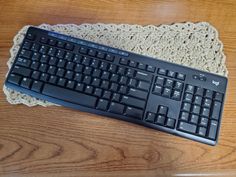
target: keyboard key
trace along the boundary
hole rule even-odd
[[[198,116],[194,114],[192,114],[190,118],[190,122],[194,124],[198,124],[199,116]]]
[[[56,75],[60,77],[63,77],[65,73],[65,70],[61,68],[58,68]],[[44,72],[43,70],[42,72]]]
[[[111,92],[110,91],[106,91],[106,89],[103,93],[103,96],[102,97],[106,99],[110,100],[111,96]]]
[[[189,113],[187,112],[181,112],[180,119],[183,120],[188,121],[189,117]]]
[[[214,120],[211,120],[210,123],[210,129],[208,134],[208,138],[215,140],[216,138],[217,132],[218,122]]]
[[[141,121],[142,117],[143,111],[140,109],[135,108],[127,106],[129,107],[126,108],[125,115],[138,119],[140,119]]]
[[[106,55],[106,60],[111,61],[115,60],[114,59],[114,56],[109,54]]]
[[[144,109],[145,107],[145,101],[142,101],[138,99],[126,96],[123,96],[121,100],[121,103],[131,106],[134,106],[135,107]]]
[[[195,89],[194,90],[194,86],[190,85],[187,85],[186,90],[186,92],[193,94]]]
[[[213,104],[212,113],[211,118],[217,120],[219,119],[220,115],[221,107],[221,103],[217,101],[214,101]]]
[[[148,65],[147,67],[147,71],[151,72],[155,72],[155,68],[156,69],[154,66]]]
[[[153,123],[154,123],[156,115],[154,113],[148,112],[145,120],[148,122]]]
[[[40,77],[40,80],[44,82],[47,82],[49,77],[49,75],[45,73],[42,73]]]
[[[158,114],[160,114],[166,116],[167,114],[168,108],[165,106],[160,105],[158,109]]]
[[[58,41],[57,44],[58,47],[63,48],[64,48],[65,44],[64,42],[60,41]]]
[[[130,87],[128,94],[130,96],[131,96],[142,99],[147,99],[148,92],[142,91],[137,89],[131,88]]]
[[[40,40],[40,42],[46,44],[48,42],[48,38],[44,37],[41,37]]]
[[[24,67],[19,66],[15,66],[12,71],[12,73],[27,77],[29,77],[31,74],[32,70],[28,69]]]
[[[105,55],[105,53],[103,52],[98,52],[97,57],[103,59],[104,59]]]
[[[8,82],[18,85],[19,85],[20,81],[21,81],[21,76],[16,75],[14,74],[10,74],[8,77]]]
[[[182,90],[183,88],[183,83],[176,81],[175,84],[174,89],[178,90]]]
[[[165,79],[165,78],[157,76],[159,77],[156,78],[156,82],[154,82],[158,85],[163,86]]]
[[[169,98],[171,94],[171,89],[167,88],[164,88],[162,95],[165,97],[168,97]]]
[[[59,78],[57,85],[64,87],[66,83],[66,79],[62,78]]]
[[[25,67],[29,67],[31,63],[31,61],[30,60],[19,57],[18,59],[17,57],[16,64],[17,65],[24,66]]]
[[[201,116],[202,114],[202,116],[209,117],[210,111],[208,108],[202,108]]]
[[[124,58],[121,58],[120,60],[120,64],[125,65],[129,64],[128,63],[128,60]]]
[[[32,51],[26,50],[22,49],[24,50],[21,50],[20,55],[21,56],[25,58],[30,59],[32,55]]]
[[[36,43],[34,43],[31,48],[32,51],[37,52],[38,52],[41,45],[40,45]]]
[[[194,104],[201,105],[202,101],[202,97],[198,96],[195,96],[194,99]]]
[[[50,39],[48,43],[49,43],[49,45],[55,46],[57,41],[53,39]]]
[[[73,50],[74,46],[73,44],[67,43],[66,44],[65,48],[68,50]]]
[[[166,124],[166,126],[173,129],[175,126],[175,119],[169,118],[168,117]]]
[[[132,69],[128,69],[126,75],[128,77],[132,77],[130,78],[134,77],[135,72],[136,71]]]
[[[206,97],[210,99],[213,97],[213,91],[210,90],[206,90],[205,94],[205,98]]]
[[[199,135],[201,136],[205,136],[206,134],[207,129],[204,127],[199,127],[198,132]]]
[[[67,82],[67,83],[66,87],[70,89],[74,89],[75,85],[75,82],[70,80]]]
[[[121,85],[119,89],[119,93],[123,94],[127,94],[128,88],[127,86]]]
[[[184,97],[184,101],[187,102],[192,103],[193,95],[188,93],[186,93]]]
[[[98,97],[101,97],[102,95],[102,89],[98,88],[96,88],[94,92],[94,95]]]
[[[110,106],[108,111],[114,113],[119,114],[123,114],[125,106],[121,104],[113,102],[111,102]]]
[[[166,75],[166,71],[167,72],[165,69],[161,68],[158,70],[158,73],[162,75]]]
[[[209,108],[211,107],[211,103],[212,103],[211,99],[205,98],[203,101],[203,106]]]
[[[135,79],[130,79],[128,85],[128,86],[133,87],[135,88],[137,84],[137,80]]]
[[[54,75],[56,73],[56,69],[58,69],[54,66],[50,66],[47,71],[48,74]]]
[[[192,112],[195,114],[199,114],[200,112],[201,107],[197,105],[193,105],[192,108]]]
[[[168,71],[167,76],[174,78],[175,78],[176,73],[172,71]]]
[[[176,100],[179,101],[181,97],[181,92],[176,90],[174,90],[174,91],[171,98]]]
[[[187,103],[183,103],[182,110],[187,111],[185,112],[189,112],[191,107],[191,104]]]
[[[197,126],[195,125],[180,121],[178,128],[181,132],[182,131],[190,133],[195,133],[197,128]]]
[[[97,87],[99,87],[101,82],[101,80],[97,78],[93,78],[91,85]]]
[[[45,84],[42,92],[43,94],[56,98],[73,103],[78,104],[84,106],[95,108],[96,103],[97,99],[96,97],[88,95],[74,91],[70,90],[55,86],[49,84]],[[84,101],[81,101],[82,100]]]
[[[195,95],[203,96],[204,89],[202,88],[197,87],[196,90]]]
[[[207,127],[208,123],[208,119],[203,117],[200,119],[200,125],[206,127]]]
[[[36,61],[33,61],[31,64],[30,68],[34,70],[38,70],[39,66],[40,63]]]
[[[185,75],[181,73],[177,73],[177,74],[176,78],[181,80],[185,80]]]
[[[81,54],[87,54],[88,49],[84,47],[81,47],[79,51]]]
[[[216,92],[214,98],[214,100],[222,102],[223,98],[223,94]]]
[[[162,91],[162,87],[158,85],[155,85],[154,88],[153,93],[156,94],[161,95]]]
[[[165,124],[165,120],[166,118],[164,116],[160,115],[158,115],[155,123],[159,125],[164,125]]]
[[[97,106],[97,109],[105,111],[106,109],[107,111],[108,105],[109,102],[107,100],[103,99],[99,99]]]
[[[136,74],[135,78],[138,79],[149,82],[151,82],[152,78],[152,75],[141,72],[138,71]]]
[[[110,87],[110,90],[114,92],[117,92],[118,90],[118,86],[120,86],[116,83],[112,83]]]
[[[148,91],[150,87],[150,84],[146,82],[140,81],[139,80],[137,87],[137,88]]]
[[[83,92],[84,90],[85,85],[81,83],[77,83],[76,88],[74,88],[78,91]],[[101,96],[101,95],[100,94],[100,96]]]
[[[146,65],[142,63],[139,63],[138,66],[139,69],[145,70],[146,69]]]
[[[170,79],[166,79],[165,83],[165,87],[172,88],[172,87],[174,83],[174,81]]]
[[[58,79],[58,77],[56,76],[51,75],[49,79],[49,83],[53,84],[57,84],[56,83]]]
[[[26,36],[26,38],[30,40],[34,40],[36,36],[34,34],[30,33],[29,32]]]
[[[93,77],[89,76],[86,75],[83,80],[83,84],[84,83],[88,85],[91,83],[92,79],[92,78]]]
[[[43,82],[38,81],[34,81],[32,85],[31,90],[32,90],[36,92],[41,92],[42,86],[43,86]]]
[[[112,73],[116,73],[117,69],[117,66],[113,64],[111,64],[108,70],[108,71]]]
[[[55,57],[50,57],[49,61],[49,65],[56,65],[58,61],[59,60]]]
[[[80,64],[77,64],[74,70],[76,72],[82,73],[84,69],[84,66]],[[95,75],[94,77],[96,77]]]
[[[131,60],[129,63],[129,66],[132,67],[136,67],[137,66],[137,62]]]
[[[117,93],[114,93],[112,97],[112,101],[120,102],[121,95]]]
[[[30,88],[32,81],[31,79],[24,77],[22,80],[20,85],[25,88],[27,89],[31,89]]]
[[[32,43],[27,41],[25,41],[23,45],[23,48],[29,50],[31,49]]]
[[[33,71],[32,76],[31,74],[31,78],[32,78],[36,80],[38,80],[40,76],[40,72],[38,71]]]
[[[120,79],[119,84],[121,84],[126,85],[128,81],[128,77],[124,76],[121,76]]]
[[[74,76],[74,79],[72,79],[78,82],[81,82],[82,80],[82,74],[78,73],[77,72]]]

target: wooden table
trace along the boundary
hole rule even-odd
[[[4,93],[0,92],[0,176],[43,176],[120,176],[124,177],[131,176],[181,176],[185,175],[194,176],[198,174],[225,176],[236,176],[236,72],[236,4],[235,0],[229,1],[124,1],[93,1],[89,0],[83,1],[55,0],[51,1],[46,0],[34,1],[11,0],[6,1],[0,0],[0,83],[2,87],[7,69],[6,63],[9,57],[9,49],[12,45],[12,40],[19,29],[28,24],[38,25],[42,23],[56,24],[61,23],[95,23],[100,22],[104,23],[153,24],[169,24],[175,22],[196,21],[208,21],[219,30],[220,38],[224,44],[224,51],[227,57],[227,65],[229,72],[229,81],[227,97],[219,142],[217,146],[213,147],[202,144],[129,123],[60,107],[43,107],[39,106],[30,108],[24,105],[12,105],[7,102]]]

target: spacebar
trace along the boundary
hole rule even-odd
[[[45,84],[43,89],[42,92],[45,95],[53,97],[59,99],[69,102],[81,105],[83,106],[92,107],[94,108],[96,104],[97,98],[93,96],[91,96],[77,92],[62,88],[48,84]]]

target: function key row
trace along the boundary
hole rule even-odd
[[[74,43],[78,45],[82,45],[90,48],[101,50],[105,52],[110,52],[108,53],[116,54],[127,57],[128,56],[130,55],[127,52],[117,49],[112,48],[105,46],[97,44],[83,40],[72,37],[71,37],[64,35],[52,32],[49,32],[48,35],[54,37],[70,42]]]

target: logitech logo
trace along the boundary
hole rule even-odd
[[[216,85],[214,86],[219,86],[220,82],[218,81],[212,80],[212,84]]]

